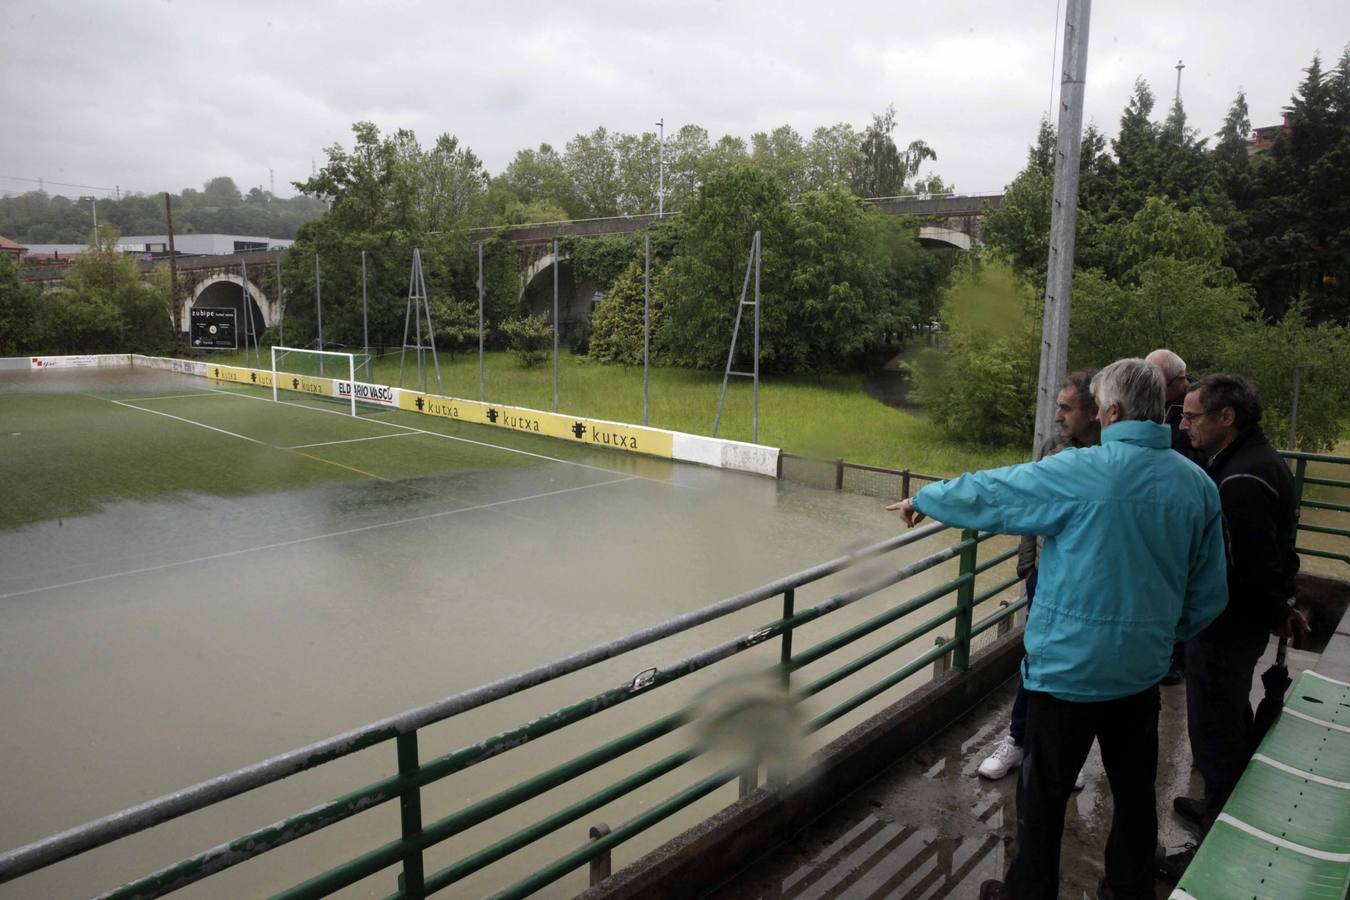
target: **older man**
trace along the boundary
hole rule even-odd
[[[1299,561],[1295,547],[1298,499],[1290,471],[1259,427],[1263,409],[1255,388],[1241,375],[1212,375],[1196,383],[1185,396],[1181,429],[1206,459],[1206,468],[1218,487],[1228,536],[1228,605],[1221,615],[1186,645],[1187,717],[1192,756],[1204,782],[1204,798],[1176,797],[1173,809],[1202,833],[1211,826],[1245,768],[1253,748],[1250,696],[1255,668],[1273,633],[1288,635],[1299,618],[1291,607]],[[1174,881],[1189,862],[1193,846],[1169,858],[1159,874]]]
[[[1170,431],[1162,423],[1164,393],[1161,373],[1142,359],[1123,359],[1105,368],[1091,382],[1102,430],[1100,446],[1066,450],[1037,462],[971,474],[928,487],[897,507],[910,526],[928,515],[949,524],[1013,534],[1045,535],[1037,596],[1024,636],[1023,683],[1027,691],[1027,746],[1018,789],[1018,843],[1005,880],[982,884],[981,898],[1056,898],[1058,891],[1060,846],[1067,800],[1094,738],[1098,741],[1114,800],[1114,818],[1106,847],[1103,892],[1118,898],[1154,898],[1153,860],[1157,830],[1155,802],[1159,704],[1158,682],[1167,670],[1173,641],[1192,637],[1221,612],[1227,600],[1222,523],[1217,489],[1204,472],[1171,451]]]
[[[1069,373],[1061,383],[1056,400],[1055,420],[1060,432],[1048,438],[1039,450],[1041,459],[1052,455],[1067,447],[1085,447],[1099,444],[1101,427],[1096,417],[1098,410],[1091,393],[1090,383],[1097,370],[1089,369]],[[979,775],[992,780],[1000,779],[1021,765],[1024,755],[1027,695],[1020,683],[1014,699],[1007,736],[994,745],[990,754],[977,769]],[[1020,541],[1016,572],[1019,578],[1024,579],[1029,607],[1034,600],[1037,584],[1040,541],[1035,535],[1024,535]],[[1074,783],[1076,791],[1085,787],[1081,770]]]

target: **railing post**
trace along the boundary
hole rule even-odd
[[[784,690],[787,691],[790,687],[790,665],[792,654],[792,647],[793,629],[789,627],[785,629],[782,635],[780,658],[781,676]],[[783,619],[788,619],[794,614],[795,594],[795,589],[786,589],[783,595]]]
[[[1308,462],[1306,458],[1298,458],[1296,461],[1294,478],[1295,484],[1295,491],[1297,500],[1296,509],[1296,514],[1301,512],[1301,507],[1303,499],[1304,481]]]
[[[612,869],[612,856],[610,850],[606,850],[601,854],[591,859],[589,869],[589,886],[595,886],[610,876]],[[589,832],[589,838],[593,841],[606,836],[612,831],[604,821],[590,827]]]
[[[933,663],[933,677],[935,680],[949,671],[951,667],[951,652],[948,651],[935,659]],[[935,646],[941,646],[949,642],[948,640],[940,635],[935,637]]]
[[[902,471],[902,494],[901,499],[908,499],[910,495],[911,484],[910,477],[910,469],[907,468]]]
[[[998,623],[996,627],[996,634],[1001,637],[1011,632],[1013,621],[1015,614],[1002,618]],[[1010,601],[1004,599],[1000,601],[1000,609],[1005,609],[1011,605]]]
[[[969,667],[972,618],[974,594],[974,571],[976,566],[977,546],[974,542],[977,532],[971,529],[963,529],[961,539],[963,543],[969,542],[970,546],[963,548],[960,553],[960,575],[970,577],[957,588],[957,600],[958,614],[955,620],[953,659],[952,665],[959,671],[966,671]]]
[[[839,456],[836,460],[835,483],[835,490],[842,490],[844,479],[844,458]]]
[[[403,872],[398,879],[400,888],[410,900],[421,900],[425,897],[423,860],[422,849],[414,844],[422,836],[422,827],[420,801],[420,788],[412,787],[404,790],[400,796],[402,837],[406,850],[403,859]],[[417,736],[415,731],[397,735],[396,741],[400,777],[408,778],[414,776],[419,770]]]

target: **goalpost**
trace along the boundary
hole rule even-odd
[[[350,387],[348,400],[352,417],[357,415],[355,383],[357,366],[355,354],[340,352],[287,347],[274,345],[271,349],[271,367],[273,400],[278,401],[279,377],[289,376],[302,380],[320,380],[329,382],[329,393],[320,396],[337,397],[333,379],[344,379]]]

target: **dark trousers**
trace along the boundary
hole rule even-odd
[[[1201,635],[1186,643],[1187,725],[1193,760],[1204,781],[1204,802],[1207,818],[1212,821],[1221,810],[1251,757],[1253,713],[1250,702],[1255,668],[1269,641],[1268,633],[1227,635],[1217,638]]]
[[[1105,849],[1105,881],[1116,898],[1154,898],[1153,860],[1157,837],[1155,786],[1158,752],[1159,689],[1155,686],[1137,694],[1116,700],[1088,703],[1068,702],[1042,692],[1028,691],[1026,750],[1018,785],[1018,844],[1006,877],[1005,895],[1020,900],[1054,900],[1058,896],[1060,849],[1066,808],[1077,774],[1085,761],[1094,738],[1098,742],[1114,802],[1112,826]]]
[[[1021,747],[1025,744],[1027,694],[1023,687],[1019,677],[1019,683],[1015,696],[1010,717],[1009,733],[1014,743]],[[1038,581],[1038,569],[1033,567],[1025,582],[1027,598],[1027,615],[1029,616]]]

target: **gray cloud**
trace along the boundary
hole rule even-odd
[[[409,127],[427,144],[443,131],[455,134],[498,173],[517,150],[547,142],[557,146],[598,126],[629,132],[697,123],[716,137],[791,125],[803,134],[842,121],[860,128],[891,101],[898,108],[898,142],[922,138],[938,150],[937,172],[963,190],[997,190],[1015,174],[1049,104],[1054,80],[1055,2],[965,2],[927,7],[848,0],[827,4],[744,2],[516,2],[488,6],[408,0],[377,5],[352,2],[155,2],[136,6],[107,2],[10,0],[0,41],[0,124],[0,191],[31,188],[17,176],[146,191],[181,189],[227,173],[242,186],[266,185],[270,168],[283,196],[334,141],[349,146],[351,123],[368,118],[385,130]],[[1254,124],[1274,124],[1315,51],[1332,65],[1350,38],[1350,8],[1341,0],[1304,0],[1297,9],[1245,0],[1220,5],[1143,2],[1095,5],[1089,55],[1087,118],[1112,133],[1137,75],[1151,81],[1163,115],[1174,88],[1176,60],[1184,58],[1183,97],[1192,125],[1212,135],[1239,88],[1246,88]]]

